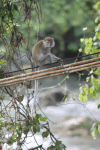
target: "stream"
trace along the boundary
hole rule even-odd
[[[64,120],[64,118],[69,116],[74,117],[86,117],[91,118],[94,122],[99,121],[100,123],[100,109],[97,109],[96,100],[94,99],[89,99],[89,101],[87,102],[80,102],[78,98],[75,101],[71,100],[72,95],[75,93],[79,93],[79,86],[80,84],[83,85],[86,83],[84,78],[81,79],[79,83],[78,81],[78,77],[75,75],[70,75],[68,76],[70,77],[65,80],[67,81],[58,86],[64,89],[65,87],[66,86],[69,92],[68,93],[68,100],[65,102],[57,103],[56,106],[49,106],[42,108],[42,110],[49,119],[50,120],[55,123],[57,124],[60,121]],[[92,136],[87,137],[75,136],[71,136],[59,135],[59,130],[57,135],[56,133],[55,136],[65,144],[67,148],[66,150],[100,150],[100,136],[98,135],[97,139],[93,140]],[[41,85],[39,85],[39,89],[41,89],[41,87],[50,87],[56,85],[62,81],[62,79],[66,76],[62,76],[60,77],[52,77],[40,80]],[[39,144],[43,144],[45,148],[45,150],[48,145],[48,142],[50,142],[50,139],[48,138],[43,140],[40,134],[37,134],[36,137],[37,141],[39,141]],[[26,142],[27,147],[30,148],[34,145],[35,146],[37,146],[35,142],[33,141],[31,137],[29,137]],[[26,103],[26,99],[24,97],[23,104],[25,104]],[[7,145],[4,145],[4,146],[3,150],[6,150]],[[24,145],[23,150],[27,150],[25,146]],[[13,147],[16,147],[16,144],[14,144]],[[45,90],[42,91],[42,92],[43,93]],[[32,104],[30,101],[30,105]],[[63,125],[62,123],[62,127],[63,129]],[[40,95],[42,94],[40,93],[39,93]],[[37,112],[40,113],[40,111]],[[77,123],[77,118],[76,121]]]

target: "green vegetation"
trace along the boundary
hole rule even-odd
[[[0,40],[1,44],[0,55],[0,72],[4,72],[6,68],[10,61],[13,61],[19,70],[21,68],[16,63],[17,52],[20,51],[29,52],[33,46],[36,42],[36,38],[43,38],[46,36],[50,36],[54,37],[58,44],[57,51],[64,51],[64,55],[66,52],[66,44],[68,40],[68,49],[74,51],[78,51],[78,47],[80,52],[88,54],[94,53],[100,51],[100,42],[99,44],[100,36],[100,3],[95,0],[75,0],[71,1],[69,0],[65,1],[57,0],[44,0],[36,2],[35,0],[18,0],[9,1],[3,0],[5,1],[0,1]],[[37,113],[35,109],[34,116],[30,117],[29,103],[30,99],[27,100],[27,108],[21,103],[25,95],[19,95],[19,93],[16,86],[13,86],[13,88],[9,87],[10,88],[1,88],[0,95],[0,105],[5,107],[5,111],[2,109],[0,117],[0,130],[2,134],[0,132],[0,137],[4,139],[3,133],[5,136],[5,130],[8,135],[10,131],[10,136],[6,140],[7,145],[13,145],[16,141],[21,150],[21,148],[27,137],[31,130],[33,138],[36,133],[40,132],[43,138],[50,136],[51,140],[48,150],[61,150],[65,149],[65,145],[60,141],[51,133],[48,122],[47,117],[41,116],[43,115]],[[80,92],[79,97],[80,101],[88,102],[88,96],[91,98],[100,98],[100,68],[99,68],[89,70],[89,77],[86,79],[88,83],[81,87],[80,88]],[[100,132],[100,122],[96,122],[91,129],[91,133],[94,139],[97,137],[97,132]],[[3,103],[5,99],[3,92],[5,92],[10,96],[12,100],[10,101],[7,107]],[[8,113],[8,106],[15,112],[15,120],[10,117]],[[84,31],[84,38],[81,38],[83,34],[82,28],[87,27],[87,31]],[[72,32],[70,33],[75,35],[67,40],[70,35],[69,29]],[[38,145],[38,148],[44,149],[42,145]],[[26,135],[22,141],[22,134]],[[28,88],[27,90],[28,99],[29,97]],[[77,42],[80,39],[81,45]],[[4,74],[2,77],[0,74],[0,78],[4,78]],[[0,144],[4,144],[4,143],[0,140]],[[97,108],[100,109],[100,103]],[[9,117],[7,121],[5,117]],[[73,37],[77,39],[77,40],[74,40]],[[19,109],[19,104],[21,106]],[[73,31],[71,29],[72,27]],[[100,56],[100,54],[97,55]]]
[[[58,1],[52,0],[38,0],[38,1],[37,5],[32,5],[33,1],[32,0],[26,1],[28,0],[20,0],[20,3],[16,2],[13,1],[10,6],[10,1],[3,1],[1,2],[3,7],[2,6],[0,10],[1,22],[0,28],[1,30],[1,34],[7,33],[11,33],[13,28],[13,25],[16,25],[19,31],[21,31],[26,42],[28,41],[28,37],[30,39],[28,48],[31,50],[34,44],[36,43],[37,33],[39,30],[39,39],[49,36],[53,37],[57,42],[59,46],[59,47],[56,48],[57,52],[62,51],[67,51],[67,49],[71,51],[77,51],[80,45],[79,40],[80,36],[82,37],[83,35],[88,37],[92,35],[93,35],[93,30],[95,25],[93,20],[95,19],[96,15],[95,6],[95,2],[98,0],[75,0],[71,1],[67,0],[68,1],[62,0],[64,1],[56,0]],[[87,26],[87,32],[83,33],[82,27],[83,28]],[[27,48],[25,44],[24,43],[22,47],[23,48],[19,47],[25,51],[26,47]],[[69,33],[69,30],[74,26],[74,30]],[[31,7],[32,11],[27,15],[28,11]],[[30,38],[27,33],[28,29],[30,33]],[[9,37],[9,34],[6,35]],[[71,38],[69,34],[71,34]]]
[[[90,98],[94,98],[99,99],[100,95],[100,67],[99,67],[95,69],[91,69],[91,71],[89,71],[89,77],[86,78],[88,79],[86,79],[89,84],[86,84],[82,87],[80,87],[80,92],[79,97],[80,101],[84,101],[87,102],[88,100],[88,95]],[[100,22],[99,24],[100,19],[100,15],[98,13],[98,15],[95,20],[96,25],[95,29],[94,36],[89,38],[80,39],[80,41],[84,43],[85,46],[84,51],[86,54],[97,53],[95,52],[100,52],[99,39],[100,41]],[[91,133],[94,139],[97,137],[97,132],[99,132],[100,134],[100,122],[94,124],[91,130]],[[97,2],[95,6],[95,7],[99,13],[100,10],[100,2]],[[98,106],[98,110],[100,107],[100,103]],[[100,54],[98,54],[98,57],[100,57]]]

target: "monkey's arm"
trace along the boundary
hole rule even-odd
[[[52,59],[52,63],[59,61],[61,61],[61,58],[58,57],[51,53],[50,54]]]
[[[59,61],[61,61],[61,59],[50,52],[44,55],[43,53],[41,53],[39,55],[38,60],[38,64],[40,67],[44,65],[45,64],[53,63]]]
[[[39,56],[38,60],[38,64],[39,66],[43,66],[45,64],[52,63],[52,60],[51,53],[48,53],[44,55],[42,52]]]
[[[53,63],[59,61],[61,61],[61,59],[53,54],[52,53],[48,53],[45,55],[41,54],[39,58],[39,66],[43,66],[45,64]]]

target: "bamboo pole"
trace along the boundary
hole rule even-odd
[[[39,79],[45,78],[53,76],[55,76],[63,74],[66,72],[66,73],[70,73],[84,70],[96,67],[100,67],[100,61],[96,61],[98,62],[95,62],[83,65],[73,67],[69,68],[64,68],[63,70],[63,68],[59,70],[54,71],[45,73],[43,74],[36,75],[32,76],[34,77],[30,76],[26,78],[22,78],[18,80],[19,79],[15,80],[14,80],[6,82],[1,83],[0,87],[1,86],[7,86],[17,84],[22,82],[26,82]]]
[[[74,72],[86,70],[91,68],[100,67],[100,64],[92,66],[79,69],[75,70],[72,70],[67,73],[73,73]],[[59,72],[61,73],[52,74],[48,76],[37,77],[35,80],[41,79],[54,76],[62,75],[66,72]],[[2,87],[9,86],[17,84],[19,84],[19,82],[14,82],[11,84],[6,84],[2,85]],[[28,80],[30,81],[34,80],[32,79]],[[28,82],[28,81],[27,80],[27,82]]]
[[[41,76],[47,75],[60,72],[65,70],[65,67],[63,67],[61,68],[60,66],[60,70],[57,70],[50,72],[39,74],[34,75],[33,77],[31,76],[24,76],[24,78],[22,78],[11,80],[6,83],[19,82],[17,81],[21,82],[19,81],[23,82],[24,80],[27,81],[32,78],[40,77]],[[93,65],[100,63],[100,61],[96,61],[98,62],[89,63],[84,65],[80,65],[73,67],[68,68],[68,70],[76,69],[79,68],[88,66]],[[6,81],[2,83],[5,84],[6,82]],[[33,79],[33,80],[34,80],[35,79]]]
[[[61,68],[61,66],[57,66],[59,67],[55,67],[47,69],[36,71],[29,73],[18,75],[15,76],[2,79],[0,79],[0,82],[6,81],[18,78],[18,79],[21,78],[31,75],[33,75],[46,72],[49,71],[56,70]],[[87,60],[82,61],[69,64],[65,65],[63,65],[63,68],[69,67],[73,66],[87,63],[95,61],[100,59],[100,57],[96,58],[95,58]]]

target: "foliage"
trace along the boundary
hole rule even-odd
[[[6,61],[5,59],[0,59],[0,73],[4,73],[3,72],[3,71],[6,67],[7,66]],[[4,74],[0,75],[0,78],[4,78],[4,75],[2,75]]]
[[[84,86],[80,87],[80,92],[79,97],[80,101],[84,101],[87,102],[88,100],[88,95],[91,98],[95,98],[96,96],[96,99],[100,97],[100,67],[94,69],[93,68],[90,70],[88,75],[89,75],[86,79],[86,81],[90,84],[85,84]],[[99,47],[100,43],[99,44],[100,36],[100,22],[99,24],[100,19],[100,15],[98,13],[98,17],[96,17],[95,21],[96,25],[95,29],[95,33],[93,37],[85,38],[81,38],[80,40],[85,46],[84,51],[86,54],[90,54],[98,52],[100,52],[100,45]],[[91,133],[94,139],[96,139],[97,135],[97,130],[100,134],[100,122],[96,123],[95,123],[91,129]],[[100,11],[100,2],[97,2],[95,6],[95,8],[98,10],[96,11]],[[98,106],[98,110],[100,107],[100,103]],[[100,57],[100,54],[96,55],[99,57]]]
[[[93,19],[95,18],[96,14],[96,12],[94,8],[95,6],[95,2],[98,0],[72,0],[74,1],[64,0],[63,1],[57,0],[58,1],[53,0],[49,1],[50,0],[38,0],[38,1],[37,5],[31,5],[31,1],[20,0],[20,3],[16,2],[4,1],[2,2],[3,8],[1,6],[1,14],[0,12],[1,20],[1,34],[4,33],[11,32],[12,28],[12,24],[15,24],[20,30],[26,40],[30,39],[29,43],[29,47],[27,47],[31,50],[33,46],[36,42],[36,34],[39,34],[39,38],[42,39],[46,36],[50,36],[54,37],[59,45],[60,46],[56,48],[63,51],[67,49],[65,46],[66,46],[67,41],[71,41],[69,40],[67,34],[64,39],[64,33],[65,34],[68,32],[71,27],[74,27],[74,33],[73,33],[76,38],[78,38],[83,35],[83,33],[82,28],[87,27],[88,29],[86,35],[90,35],[90,31],[93,31],[94,25]],[[73,40],[71,43],[68,43],[68,49],[72,50],[73,51],[77,51],[79,46],[79,39],[78,42]],[[27,33],[28,27],[30,30],[30,38],[28,37]],[[31,6],[32,10],[28,15],[26,15],[28,11],[28,10]],[[26,50],[26,47],[24,43],[22,49]],[[8,16],[9,20],[5,18],[7,18]],[[15,19],[14,15],[15,16],[17,17]],[[64,43],[64,40],[65,40],[66,43]],[[42,18],[40,17],[42,14]],[[27,17],[27,21],[25,21],[26,19]],[[6,19],[6,23],[5,25],[5,21]],[[33,30],[34,28],[34,32],[32,32]],[[9,23],[7,22],[10,21]],[[40,31],[39,33],[37,32]]]
[[[74,27],[74,33],[73,33],[76,38],[82,36],[83,34],[82,28],[86,27],[89,29],[86,34],[88,37],[88,32],[90,35],[90,31],[92,31],[94,27],[94,23],[93,20],[96,15],[96,13],[94,9],[94,5],[96,1],[96,0],[75,0],[72,1],[68,0],[62,0],[64,1],[56,0],[58,1],[53,0],[49,1],[50,0],[43,0],[39,2],[41,2],[42,16],[42,22],[40,26],[40,30],[42,34],[42,36],[47,35],[53,36],[59,43],[59,45],[58,49],[62,50],[63,51],[69,49],[73,51],[77,51],[78,50],[79,42],[75,41],[72,39],[68,38],[70,33],[68,33],[68,36],[66,33],[70,30],[71,27]],[[66,46],[67,40],[68,42],[68,47],[64,47]],[[66,35],[64,38],[65,33],[66,34]],[[65,41],[66,43],[64,43],[64,39]],[[72,41],[70,44],[70,40]],[[41,37],[41,34],[40,35]]]
[[[95,6],[94,2],[97,0],[83,0],[66,1],[56,0],[58,1],[53,0],[49,1],[50,0],[45,0],[41,1],[41,7],[40,6],[40,1],[36,2],[35,0],[28,0],[12,1],[8,0],[8,1],[5,0],[0,2],[0,35],[1,41],[5,48],[5,50],[2,49],[2,52],[5,57],[0,60],[0,71],[5,71],[6,66],[10,65],[11,60],[15,65],[18,70],[21,69],[20,64],[18,67],[17,61],[19,52],[23,49],[27,51],[35,44],[35,37],[37,31],[37,35],[41,29],[40,37],[44,37],[46,34],[52,36],[60,42],[60,49],[63,50],[64,46],[63,35],[74,25],[76,29],[75,32],[75,36],[80,36],[83,31],[81,30],[85,25],[91,30],[87,30],[87,34],[94,28],[94,24],[93,20],[95,16],[95,8],[98,12],[100,8],[100,1]],[[34,136],[39,132],[42,136],[43,139],[49,137],[50,137],[51,141],[50,146],[46,149],[51,150],[61,150],[65,149],[65,145],[60,141],[51,133],[47,117],[45,117],[35,111],[33,116],[31,116],[31,112],[30,110],[29,103],[31,99],[29,94],[28,87],[26,90],[27,99],[27,103],[26,108],[23,104],[24,95],[20,95],[17,87],[13,85],[13,88],[9,87],[1,88],[0,95],[0,105],[2,109],[0,117],[0,130],[2,134],[0,132],[1,139],[3,139],[3,144],[6,143],[9,145],[13,145],[16,142],[19,149],[22,149],[24,143],[27,138],[29,133],[32,132],[32,138],[35,139]],[[82,87],[80,87],[80,92],[79,97],[80,101],[88,102],[88,95],[90,98],[99,97],[100,95],[100,70],[98,67],[96,70],[92,69],[89,73],[89,77],[87,79],[90,85],[86,84]],[[100,15],[95,19],[96,26],[95,31],[95,36],[93,37],[85,38],[81,39],[82,44],[84,43],[85,46],[84,51],[85,53],[89,54],[100,51],[99,41],[100,39]],[[97,130],[100,134],[100,123],[98,122],[92,128],[91,132],[94,138],[96,138]],[[5,98],[3,92],[9,95],[11,99],[6,107],[4,102]],[[70,49],[77,50],[77,45],[73,42],[72,45],[69,45]],[[13,110],[15,116],[14,120],[10,115],[9,110]],[[37,149],[44,149],[43,145],[38,145]],[[93,18],[88,22],[85,21],[89,19],[90,14]],[[41,9],[42,7],[42,15],[43,15],[41,24]],[[6,132],[9,136],[8,137],[4,136]],[[23,87],[28,86],[23,83]],[[100,109],[100,103],[97,108]],[[32,90],[32,95],[34,92]],[[79,49],[82,51],[82,48]]]
[[[100,133],[100,122],[93,124],[92,128],[91,129],[91,133],[94,139],[98,138],[97,137],[97,132]]]
[[[38,140],[35,139],[35,134],[40,133],[43,139],[49,137],[51,140],[48,149],[55,148],[53,149],[61,150],[65,149],[66,146],[60,141],[56,139],[52,132],[50,130],[49,123],[47,117],[43,116],[41,109],[41,114],[38,114],[36,109],[37,109],[35,104],[34,116],[32,113],[30,109],[29,103],[32,98],[30,100],[30,93],[29,93],[27,85],[23,84],[23,88],[19,90],[17,89],[21,87],[16,86],[10,87],[0,88],[0,109],[1,107],[0,114],[0,147],[1,149],[6,142],[9,145],[10,149],[23,149],[23,145],[24,145],[30,133],[31,133],[31,136],[38,146],[36,147],[31,147],[34,149],[44,149],[44,146],[38,144]],[[29,47],[29,41],[31,32],[30,31],[31,28],[33,30],[32,26],[31,26],[33,22],[32,18],[34,15],[34,21],[36,18],[39,23],[38,22],[38,27],[40,23],[40,5],[34,0],[27,0],[13,1],[7,0],[9,1],[3,0],[5,1],[0,2],[0,39],[5,49],[1,48],[0,64],[0,68],[2,72],[5,71],[6,67],[10,70],[14,69],[10,66],[13,62],[18,70],[22,68],[21,67],[18,63],[19,57],[20,55],[20,61],[23,61],[21,60],[20,51],[21,47],[26,46],[27,51]],[[27,104],[25,107],[23,104],[24,95],[20,94],[20,91],[24,88],[25,91],[27,96]],[[23,29],[26,29],[24,28],[28,29],[28,37],[25,39],[23,36]],[[14,116],[10,115],[10,111],[13,111]],[[9,99],[6,97],[5,99],[5,94],[9,95]],[[6,106],[5,101],[7,99],[8,99],[8,103]],[[12,147],[15,142],[17,147]],[[33,89],[31,94],[32,96],[34,92]],[[4,76],[0,76],[0,78],[4,78]],[[35,34],[35,29],[34,31],[34,36]],[[29,58],[27,54],[26,56]]]
[[[53,145],[52,145],[47,149],[50,150],[52,148],[54,148],[58,150],[62,150],[66,148],[66,146],[60,141],[58,141],[50,131],[50,129],[48,127],[49,123],[48,125],[47,119],[48,118],[44,117],[40,114],[36,114],[32,119],[30,116],[28,116],[24,118],[23,119],[27,120],[23,123],[17,122],[16,123],[12,121],[13,122],[9,121],[4,121],[2,118],[2,116],[0,116],[1,120],[0,118],[0,130],[3,136],[3,131],[5,130],[7,135],[10,131],[10,136],[7,138],[3,140],[5,141],[6,139],[7,144],[11,146],[12,145],[16,142],[21,144],[19,146],[21,149],[21,147],[25,141],[26,137],[27,139],[28,134],[30,131],[34,133],[32,134],[35,134],[41,130],[42,130],[42,135],[43,138],[47,138],[50,134],[51,140],[52,138]],[[22,135],[22,134],[24,134],[24,139]],[[44,128],[45,131],[43,131]],[[40,147],[39,145],[38,148]]]

